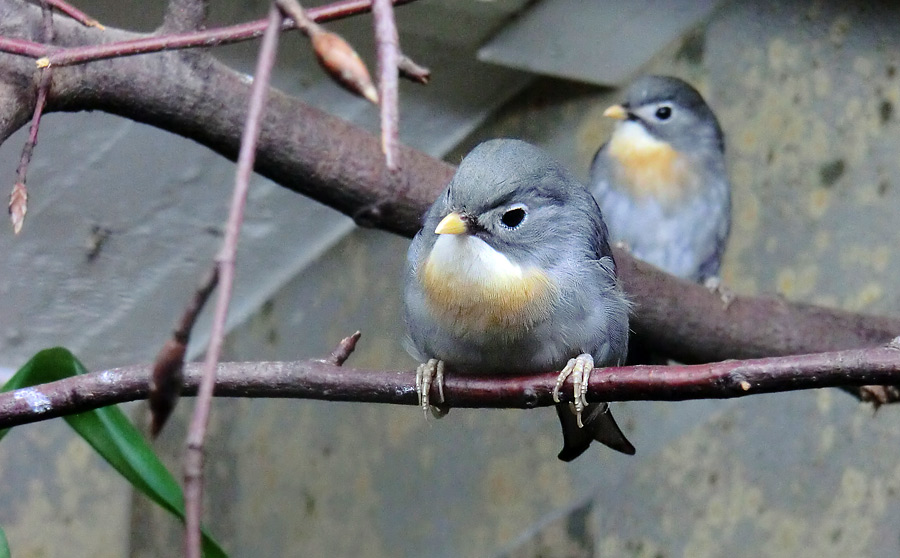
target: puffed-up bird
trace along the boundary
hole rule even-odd
[[[588,378],[593,367],[622,364],[627,354],[629,305],[620,288],[601,210],[587,189],[542,150],[518,139],[497,139],[480,144],[463,159],[454,177],[427,212],[422,230],[415,236],[408,251],[404,301],[410,353],[421,362],[416,379],[422,408],[429,409],[429,393],[434,380],[442,397],[443,374],[529,374],[560,370],[554,394],[556,400],[565,380],[571,376],[574,386],[571,403],[556,404],[564,435],[564,447],[558,457],[568,462],[584,452],[593,439],[631,455],[635,450],[619,429],[606,404],[585,401]]]

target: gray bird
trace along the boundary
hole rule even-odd
[[[601,207],[613,241],[624,243],[633,255],[674,275],[700,282],[704,282],[717,277],[730,226],[730,187],[725,166],[723,133],[715,116],[702,97],[691,85],[677,78],[662,76],[645,76],[634,82],[627,90],[625,103],[608,107],[604,114],[619,120],[609,141],[598,150],[591,167],[590,189]]]
[[[480,144],[464,158],[452,180],[427,212],[422,230],[414,237],[408,252],[404,303],[410,353],[421,362],[416,382],[421,404],[427,411],[432,380],[437,383],[441,400],[444,368],[453,373],[526,374],[561,370],[554,393],[555,400],[566,377],[573,376],[573,404],[557,403],[557,412],[563,428],[564,446],[558,457],[567,462],[583,453],[593,438],[623,453],[632,454],[636,451],[617,426],[605,402],[588,405],[584,395],[592,367],[622,364],[627,354],[629,306],[617,282],[615,267],[600,209],[588,191],[559,164],[541,150],[520,140],[498,139]]]

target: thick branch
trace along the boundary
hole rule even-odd
[[[632,329],[668,354],[685,362],[706,362],[738,357],[743,358],[815,352],[881,344],[900,334],[900,320],[853,314],[763,297],[738,297],[726,310],[719,297],[698,286],[672,278],[617,251],[617,262],[627,292],[636,305]],[[400,173],[387,172],[377,137],[279,92],[271,92],[260,143],[256,171],[297,192],[313,198],[357,218],[358,222],[409,236],[418,229],[421,215],[453,173],[454,167],[408,147],[400,146]],[[235,159],[250,87],[245,79],[201,51],[159,53],[56,69],[47,110],[105,110],[189,137]],[[18,57],[0,54],[0,140],[27,122],[34,102],[31,86],[34,62]],[[32,39],[39,36],[39,9],[13,0],[0,0],[0,35]],[[70,21],[59,21],[57,27],[58,40],[65,44],[88,44],[138,36],[110,29],[102,33]]]
[[[900,350],[892,346],[866,349],[689,366],[643,366],[597,369],[591,376],[588,398],[592,401],[723,399],[762,393],[841,386],[876,384],[900,384]],[[293,362],[222,363],[218,366],[215,395],[225,397],[289,398],[418,405],[414,372],[353,369],[334,365],[322,359]],[[151,366],[141,365],[83,375],[33,387],[0,394],[0,428],[6,428],[147,397]],[[523,377],[475,377],[450,374],[445,378],[444,394],[449,407],[492,408],[533,408],[553,405],[552,392],[557,377],[555,373]],[[195,396],[201,377],[201,364],[185,365],[183,396]]]
[[[726,307],[719,294],[710,292],[706,287],[668,275],[620,250],[615,250],[615,256],[625,289],[636,306],[631,322],[631,330],[652,342],[653,348],[679,361],[690,363],[823,352],[884,344],[900,334],[900,319],[860,314],[806,304],[788,302],[782,298],[761,296],[737,296]]]

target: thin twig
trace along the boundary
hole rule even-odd
[[[418,64],[406,55],[401,53],[401,56],[398,65],[401,77],[425,85],[430,81],[430,76],[431,74],[429,69]]]
[[[163,346],[157,356],[153,366],[148,400],[151,411],[151,436],[157,436],[176,405],[181,389],[184,359],[190,339],[190,335],[196,320],[218,282],[219,272],[218,265],[214,264],[188,304],[172,336]]]
[[[900,350],[891,346],[843,351],[709,364],[668,366],[654,365],[596,369],[590,376],[588,399],[592,401],[621,401],[644,400],[672,401],[735,398],[758,394],[832,387],[884,384],[900,385]],[[418,405],[415,387],[415,372],[357,369],[337,366],[324,359],[288,362],[219,363],[214,394],[221,397],[288,398],[408,405]],[[150,365],[137,365],[89,374],[0,394],[0,429],[81,412],[113,404],[142,399],[147,396]],[[519,377],[462,376],[450,372],[444,380],[445,399],[450,407],[483,408],[535,408],[553,405],[552,393],[558,373]],[[201,364],[189,363],[186,367],[182,395],[191,396],[197,393],[203,372]]]
[[[275,62],[282,15],[277,6],[272,2],[268,16],[268,24],[262,40],[249,101],[249,107],[242,135],[231,207],[221,250],[217,257],[218,273],[220,282],[209,342],[204,363],[204,374],[198,395],[187,438],[184,467],[186,532],[185,542],[187,558],[201,558],[201,538],[203,447],[215,383],[216,370],[224,338],[226,320],[233,287],[235,255],[261,128],[263,115],[268,95],[271,72]]]
[[[51,2],[50,0],[40,0],[40,4],[42,12],[42,41],[47,44],[51,44],[54,39],[53,21],[52,17]]]
[[[372,4],[378,61],[380,117],[381,123],[381,143],[388,171],[395,172],[399,171],[398,152],[399,133],[398,72],[400,57],[399,39],[395,21],[391,0],[373,0]]]
[[[0,52],[38,59],[41,65],[68,66],[98,60],[123,57],[169,50],[217,46],[259,38],[265,29],[266,19],[231,26],[176,34],[144,37],[137,39],[91,45],[64,48],[30,41],[0,37]],[[317,22],[331,21],[370,12],[371,6],[369,0],[343,0],[332,4],[311,8],[306,11],[309,18]],[[295,29],[295,23],[291,20],[284,20],[281,25],[282,30]],[[395,5],[407,4],[416,0],[394,0]]]
[[[342,366],[353,352],[361,336],[361,331],[356,331],[355,333],[348,337],[342,339],[338,346],[332,351],[328,358],[323,361],[336,366]]]
[[[0,37],[0,52],[33,58],[39,58],[47,55],[54,47],[45,44],[27,40],[7,37]]]
[[[41,119],[43,114],[52,77],[52,69],[45,68],[40,71],[40,77],[37,89],[37,96],[28,138],[23,148],[19,164],[16,171],[17,181],[22,183],[26,183],[28,168],[33,155],[33,151],[37,143],[37,137]]]
[[[67,15],[73,19],[86,26],[95,27],[101,30],[106,28],[96,20],[70,4],[63,0],[45,0],[47,4]]]
[[[52,71],[49,67],[39,70],[40,74],[37,90],[35,105],[28,137],[23,147],[16,173],[17,178],[10,197],[9,208],[14,234],[20,234],[27,211],[27,173],[37,141],[39,126],[46,104],[52,78]],[[45,42],[52,42],[54,36],[52,14],[47,0],[42,0],[42,34]]]

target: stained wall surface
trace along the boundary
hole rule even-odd
[[[217,400],[209,456],[208,524],[234,556],[431,556],[590,557],[845,556],[892,557],[900,554],[896,526],[900,520],[900,411],[889,406],[875,413],[840,391],[824,390],[720,401],[614,404],[615,414],[639,452],[632,458],[595,448],[570,465],[556,461],[560,434],[552,411],[455,410],[442,420],[425,420],[416,408],[300,401]],[[900,123],[896,114],[900,100],[900,9],[817,2],[753,2],[724,2],[708,20],[659,54],[643,71],[678,75],[696,84],[718,115],[727,136],[728,160],[734,188],[734,227],[723,270],[724,283],[739,293],[778,293],[787,298],[876,313],[900,312],[892,279],[900,272],[896,218],[900,203]],[[296,359],[326,355],[340,338],[358,329],[364,334],[351,365],[411,370],[415,363],[403,352],[399,284],[407,241],[381,232],[358,230],[332,238],[247,311],[247,317],[228,337],[229,360]],[[170,556],[180,548],[180,535],[170,519],[110,479],[84,448],[37,425],[5,441],[0,456],[0,521],[23,556]],[[621,95],[620,91],[541,77],[474,131],[459,132],[448,160],[455,163],[472,146],[488,137],[517,136],[541,145],[584,177],[592,156],[612,128],[601,112]],[[158,445],[176,472],[188,405],[184,405]],[[96,345],[84,345],[95,365],[122,364]],[[402,117],[407,127],[424,120],[436,105]],[[175,316],[160,316],[160,341]],[[468,58],[447,56],[447,64],[463,66]],[[63,459],[83,468],[62,470]],[[150,343],[143,358],[150,358],[158,344]]]

